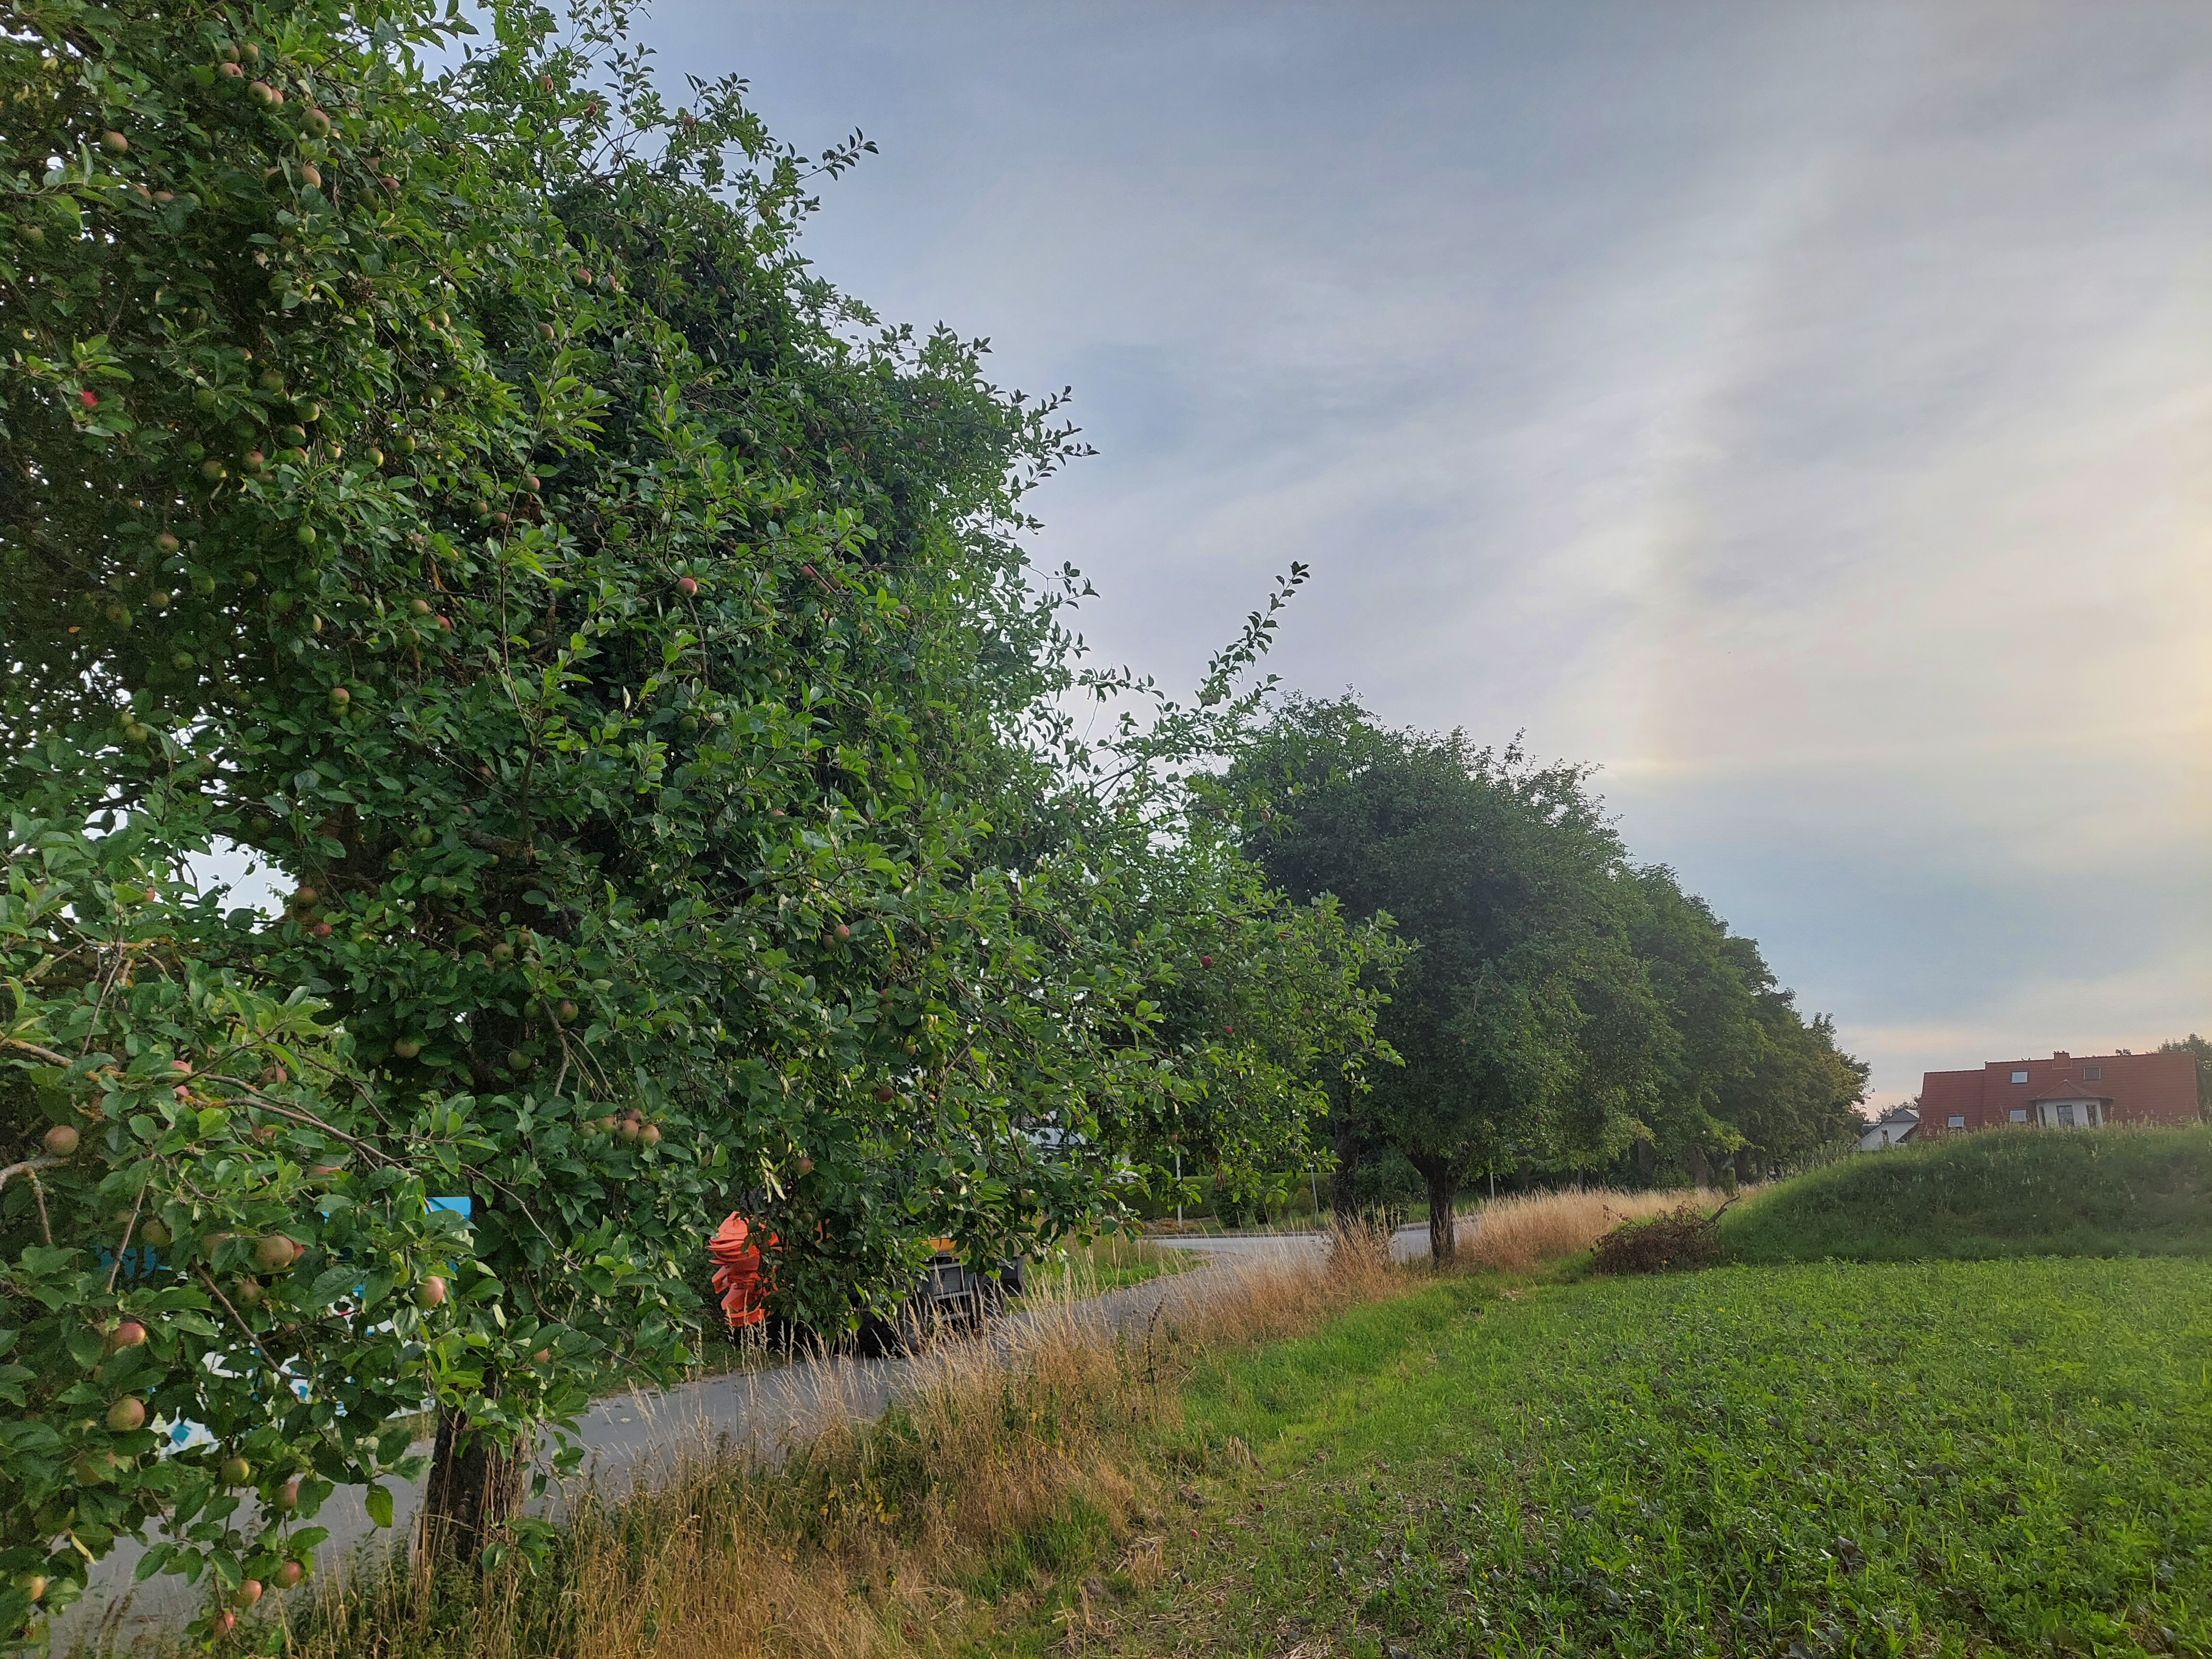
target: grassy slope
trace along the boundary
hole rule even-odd
[[[1735,1267],[1692,1276],[1549,1286],[1498,1301],[1468,1280],[1352,1311],[1317,1335],[1223,1365],[1192,1392],[1182,1459],[1220,1469],[1256,1451],[1254,1468],[1206,1482],[1206,1503],[1154,1518],[1170,1574],[1146,1590],[1152,1558],[1141,1540],[1107,1589],[1009,1632],[1002,1645],[1041,1648],[1083,1631],[1089,1651],[1331,1652],[1358,1656],[1555,1652],[1783,1654],[2013,1651],[2207,1652],[2212,1641],[2212,1263],[2039,1261],[1870,1267]]]
[[[2212,1255],[2212,1128],[2158,1131],[1991,1132],[1854,1158],[1759,1194],[1723,1218],[1721,1236],[1733,1255],[1745,1261],[1978,1259],[2012,1255]]]

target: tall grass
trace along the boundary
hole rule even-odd
[[[1352,1237],[1311,1257],[1219,1263],[1123,1296],[1118,1320],[1066,1292],[1032,1291],[1024,1316],[985,1336],[941,1340],[924,1352],[893,1407],[876,1422],[841,1407],[843,1370],[815,1366],[827,1426],[780,1461],[702,1439],[627,1495],[583,1492],[535,1569],[517,1559],[480,1577],[459,1571],[426,1581],[400,1553],[328,1578],[285,1637],[284,1651],[301,1659],[723,1659],[734,1656],[884,1656],[957,1639],[972,1596],[997,1597],[1083,1559],[1161,1500],[1147,1453],[1180,1423],[1181,1386],[1205,1354],[1304,1334],[1346,1308],[1387,1294],[1406,1277],[1371,1241]]]
[[[1518,1272],[1578,1255],[1624,1221],[1649,1219],[1686,1203],[1711,1210],[1726,1200],[1720,1192],[1704,1188],[1628,1194],[1604,1188],[1515,1195],[1485,1204],[1472,1221],[1462,1219],[1456,1249],[1461,1262],[1500,1271]]]

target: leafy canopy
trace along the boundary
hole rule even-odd
[[[1835,1139],[1863,1092],[1865,1067],[1838,1052],[1826,1018],[1805,1023],[1758,952],[1659,867],[1635,867],[1581,768],[1531,763],[1518,749],[1477,750],[1458,732],[1443,737],[1382,728],[1353,701],[1290,700],[1230,771],[1250,855],[1293,896],[1334,896],[1352,917],[1390,916],[1413,951],[1379,1029],[1404,1066],[1379,1073],[1362,1110],[1371,1138],[1400,1150],[1428,1182],[1432,1206],[1444,1206],[1468,1175],[1575,1171],[1640,1164],[1643,1176],[1700,1167],[1735,1152],[1779,1160]]]

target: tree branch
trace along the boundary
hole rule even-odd
[[[68,1058],[44,1047],[12,1036],[0,1036],[0,1046],[18,1049],[52,1064],[66,1068],[72,1063]]]
[[[258,1336],[216,1284],[209,1270],[204,1267],[198,1271],[209,1290],[229,1313],[278,1381],[279,1386],[284,1386],[282,1370],[259,1341]]]
[[[145,1188],[142,1187],[134,1202],[134,1206],[116,1251],[106,1288],[108,1294],[112,1291],[144,1200]]]
[[[262,1095],[251,1085],[236,1078],[217,1073],[202,1073],[204,1082],[228,1085],[239,1091],[249,1103],[258,1109],[294,1121],[311,1125],[354,1147],[379,1162],[394,1167],[400,1167],[399,1163],[368,1142],[339,1129],[311,1113],[283,1105]]]
[[[0,1169],[0,1188],[3,1188],[8,1180],[17,1174],[25,1174],[35,1180],[36,1172],[40,1170],[58,1166],[64,1160],[51,1157],[37,1157]]]

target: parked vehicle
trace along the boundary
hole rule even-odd
[[[944,1329],[979,1330],[1002,1312],[1007,1297],[1022,1294],[1024,1285],[1024,1262],[1018,1258],[1000,1261],[995,1273],[963,1263],[949,1237],[933,1240],[933,1256],[905,1300],[895,1322],[872,1316],[863,1322],[862,1345],[878,1349],[913,1349],[931,1333]],[[708,1251],[714,1267],[712,1282],[732,1332],[763,1327],[769,1321],[777,1239],[733,1212],[708,1243]]]

